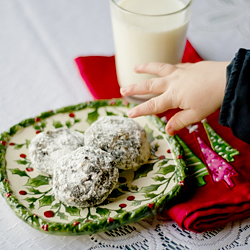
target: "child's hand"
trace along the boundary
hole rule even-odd
[[[168,122],[166,128],[166,132],[172,136],[177,131],[189,125],[202,120],[203,119],[220,108],[223,100],[226,81],[226,68],[229,62],[221,62],[204,61],[192,64],[182,64],[174,65],[159,63],[151,63],[139,65],[134,68],[137,73],[146,73],[161,76],[158,78],[153,78],[147,81],[121,88],[121,95],[126,96],[152,94],[157,95],[157,96],[135,107],[128,111],[128,116],[132,118],[144,115],[157,114],[161,113],[170,109],[180,108],[181,110],[172,117]]]

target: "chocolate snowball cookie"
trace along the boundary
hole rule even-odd
[[[84,146],[84,136],[82,133],[72,130],[64,128],[59,128],[57,129],[39,133],[36,137],[33,138],[29,146],[29,152],[31,161],[34,167],[35,168],[40,171],[47,174],[52,175],[54,166],[57,160],[61,157],[80,147]]]
[[[145,130],[136,122],[132,119],[119,116],[104,116],[99,119],[92,124],[85,132],[85,144],[93,146],[100,148],[105,151],[111,153],[115,159],[116,167],[124,170],[131,169],[135,170],[147,162],[150,156],[150,145]]]
[[[114,167],[113,157],[108,153],[100,149],[87,146],[84,146],[59,159],[55,167],[53,177],[53,190],[55,197],[62,202],[69,206],[82,207],[91,207],[102,203],[112,191],[118,181],[119,173],[118,169]]]

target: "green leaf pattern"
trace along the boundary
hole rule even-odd
[[[27,171],[23,171],[18,168],[14,168],[16,169],[8,169],[13,173],[11,174],[15,174],[21,176],[21,177],[26,176],[28,177],[27,173],[25,172]]]
[[[33,124],[33,128],[38,131],[44,131],[45,128],[47,124],[46,120],[38,118],[40,119]]]
[[[202,122],[206,132],[212,148],[215,152],[227,161],[229,162],[233,162],[234,160],[234,156],[239,154],[239,151],[230,146],[226,141],[222,139],[222,137],[218,135],[208,123],[206,120],[202,120],[204,121]]]
[[[204,176],[209,175],[209,173],[207,169],[205,164],[192,152],[184,142],[185,141],[181,140],[178,136],[176,137],[182,147],[184,151],[185,160],[187,167],[187,171],[189,176],[198,186],[202,186],[206,184],[205,179],[204,181]]]
[[[25,184],[26,186],[37,187],[44,185],[48,185],[49,183],[50,178],[46,176],[40,175],[39,173],[39,175],[33,178],[29,178],[26,184]]]
[[[89,125],[90,125],[97,120],[99,116],[98,109],[95,109],[95,111],[88,113],[88,116],[86,121],[87,121]]]

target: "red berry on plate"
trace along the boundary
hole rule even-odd
[[[180,186],[184,186],[184,181],[180,181],[179,184]]]
[[[169,149],[168,148],[167,153],[171,153],[171,150]]]
[[[133,196],[128,196],[127,199],[129,201],[131,201],[135,199],[135,197]]]
[[[127,205],[124,203],[120,204],[119,205],[120,208],[125,208]]]
[[[165,159],[165,156],[163,155],[159,156],[158,159],[161,159],[159,160],[164,159]]]
[[[20,154],[21,159],[22,158],[26,158],[26,154]]]
[[[9,180],[5,179],[4,180],[5,182],[9,184],[10,183]]]
[[[4,146],[6,146],[6,144],[7,142],[3,140],[2,142],[1,140],[1,144]]]
[[[113,222],[115,220],[111,217],[109,217],[107,221],[109,223]]]
[[[44,216],[48,218],[54,217],[54,212],[49,210],[44,212]]]
[[[75,114],[74,113],[69,113],[69,117],[73,117],[71,118],[75,117]]]
[[[12,142],[9,143],[10,146],[14,146],[16,144]]]
[[[46,224],[44,225],[41,226],[41,227],[44,231],[48,231],[48,225]]]
[[[28,172],[32,172],[34,169],[31,167],[27,167],[26,170]]]
[[[38,117],[36,117],[35,120],[35,122],[38,122],[42,120]]]
[[[182,159],[182,155],[178,155],[177,158],[178,159]]]
[[[11,193],[6,193],[5,197],[6,195],[6,198],[9,198],[11,195]]]
[[[20,190],[19,193],[21,195],[26,195],[28,193],[24,190]]]
[[[73,226],[76,226],[81,223],[79,221],[75,221],[73,224]]]
[[[155,204],[153,203],[149,203],[148,206],[151,210],[153,208]]]

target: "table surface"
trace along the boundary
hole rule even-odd
[[[0,118],[0,132],[6,131],[13,125],[29,117],[34,117],[44,111],[82,102],[93,99],[79,75],[78,71],[74,62],[75,57],[89,55],[113,55],[114,51],[108,0],[55,0],[51,1],[47,0],[0,0]],[[249,249],[250,225],[250,219],[229,224],[225,227],[215,231],[198,234],[181,230],[174,221],[164,222],[154,219],[131,224],[126,231],[121,229],[108,234],[102,233],[90,236],[55,236],[42,233],[32,228],[16,217],[3,198],[0,196],[0,249],[25,249],[115,249],[240,249]],[[194,0],[190,25],[188,31],[188,38],[201,56],[207,60],[231,60],[239,47],[249,48],[250,36],[250,2],[246,0]]]

